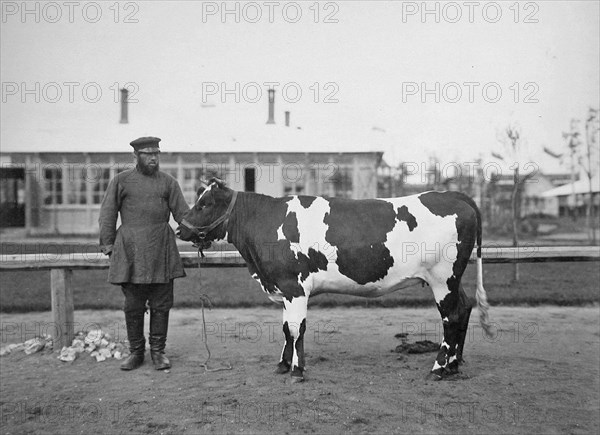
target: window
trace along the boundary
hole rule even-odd
[[[284,195],[300,195],[305,193],[305,171],[303,167],[298,164],[291,163],[284,166],[282,170],[283,181]]]
[[[50,205],[63,204],[62,179],[62,168],[57,165],[44,168],[44,204]]]
[[[64,192],[65,204],[87,204],[87,182],[93,182],[93,178],[87,176],[95,171],[90,171],[87,166],[75,165],[70,165],[65,168],[67,171],[67,183],[63,185]]]
[[[96,177],[92,178],[90,173],[88,179],[93,180],[92,199],[92,204],[100,204],[102,201],[110,180],[111,176],[111,172],[109,168],[99,168],[96,172]]]
[[[338,197],[347,198],[353,198],[352,168],[342,166],[338,166],[335,172],[331,177],[329,181],[333,183],[334,191],[334,196]]]
[[[304,184],[302,183],[303,184],[296,182],[290,182],[284,184],[284,195],[300,195],[304,194]]]
[[[43,202],[47,205],[61,205],[65,206],[72,205],[101,204],[113,173],[111,166],[94,164],[76,165],[67,164],[65,165],[47,165],[44,170],[44,177],[43,181],[44,189],[44,197]],[[121,172],[128,167],[116,167],[117,171]],[[63,176],[65,179],[63,184]]]
[[[332,162],[326,163],[312,163],[306,171],[308,180],[307,181],[309,186],[307,189],[307,194],[322,196],[335,196],[334,187],[334,181],[339,169],[339,165]]]

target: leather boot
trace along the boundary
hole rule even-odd
[[[156,370],[160,370],[169,369],[171,366],[169,359],[165,356],[164,351],[166,342],[168,327],[169,311],[151,310],[150,315],[150,334],[149,339],[151,355],[154,366]]]
[[[132,370],[141,366],[144,360],[145,346],[145,340],[143,332],[144,328],[144,311],[139,312],[126,312],[125,315],[128,340],[129,341],[130,355],[121,363],[120,368],[123,370]]]

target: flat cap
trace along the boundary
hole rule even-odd
[[[129,143],[135,149],[133,150],[140,152],[160,152],[159,146],[160,138],[154,137],[141,137]]]

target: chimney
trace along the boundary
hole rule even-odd
[[[128,91],[125,87],[120,90],[121,96],[121,116],[120,123],[123,124],[127,124],[128,122]]]
[[[285,126],[288,127],[290,126],[290,111],[285,111]]]
[[[268,112],[268,119],[266,123],[267,124],[275,124],[274,117],[274,96],[275,90],[271,88],[271,89],[268,90],[268,101],[269,105]]]

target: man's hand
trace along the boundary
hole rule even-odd
[[[201,250],[208,249],[212,244],[212,242],[210,241],[203,240],[195,242],[194,242],[192,246]]]
[[[100,247],[100,251],[105,255],[106,255],[110,257],[112,253],[112,251],[113,245],[110,245],[106,246],[102,246]]]

